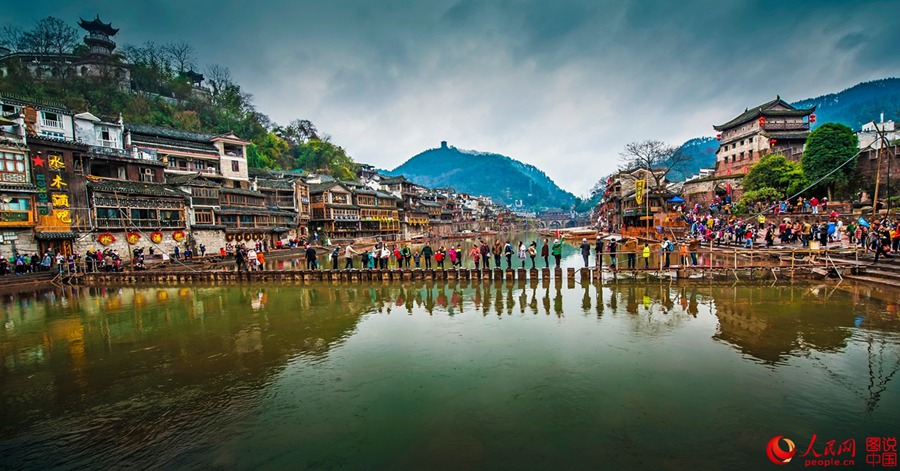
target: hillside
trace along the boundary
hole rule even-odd
[[[816,114],[817,119],[813,127],[826,122],[836,122],[846,125],[854,130],[859,130],[862,125],[873,120],[879,120],[882,112],[885,120],[900,121],[900,78],[887,78],[884,79],[861,83],[840,92],[802,100],[792,103],[797,108],[808,108],[817,105]],[[668,178],[673,181],[679,181],[697,173],[700,168],[709,168],[715,166],[715,153],[718,147],[717,141],[711,137],[702,137],[689,140],[680,146],[682,151],[693,157],[682,171],[673,171]]]
[[[884,112],[884,120],[900,121],[900,78],[888,78],[884,79],[861,83],[840,92],[802,100],[791,104],[794,106],[806,108],[816,105],[817,124],[829,122],[836,122],[846,125],[854,130],[859,130],[864,123],[880,119],[880,114]]]
[[[451,187],[460,192],[489,196],[495,201],[502,204],[513,204],[520,199],[525,208],[537,209],[541,207],[558,208],[575,204],[577,199],[574,195],[561,189],[542,171],[533,166],[499,154],[460,150],[455,147],[442,145],[442,147],[424,151],[393,170],[385,173],[392,175],[401,175],[418,184],[432,188]]]

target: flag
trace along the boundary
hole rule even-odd
[[[557,229],[555,233],[556,235],[557,240],[560,236],[560,231]]]
[[[870,224],[862,217],[861,216],[858,220],[858,224],[863,227],[870,227]]]
[[[645,180],[635,180],[635,201],[637,205],[642,205],[643,201],[645,186]]]
[[[732,192],[732,187],[730,183],[726,183],[726,195],[730,195]]]

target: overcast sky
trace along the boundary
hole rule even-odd
[[[75,24],[79,16],[92,19],[95,15],[121,29],[115,40],[120,44],[185,40],[196,47],[200,64],[218,63],[229,67],[239,84],[255,96],[256,107],[280,124],[299,118],[310,119],[357,161],[391,169],[443,140],[459,148],[500,153],[540,167],[564,189],[581,195],[617,165],[625,142],[656,138],[676,145],[692,137],[713,135],[712,125],[728,121],[746,108],[773,99],[777,93],[790,102],[842,90],[859,82],[899,75],[900,1],[682,1],[474,0],[385,0],[329,1],[278,0],[249,2],[146,0],[138,2],[46,0],[42,2],[15,2],[5,7],[0,21],[27,25],[50,14]]]

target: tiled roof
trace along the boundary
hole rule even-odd
[[[767,132],[766,134],[769,138],[780,139],[806,139],[810,133],[804,131],[794,132],[788,132]]]
[[[719,131],[730,128],[742,123],[755,119],[760,116],[805,116],[815,111],[816,107],[814,106],[808,109],[797,109],[777,96],[776,99],[755,107],[746,109],[742,114],[724,124],[713,126],[715,130]],[[779,105],[789,108],[785,110],[770,110],[774,106]]]
[[[166,174],[166,183],[170,185],[177,186],[213,187],[220,187],[219,183],[211,181],[205,178],[199,173],[182,175],[180,174]]]
[[[87,182],[87,186],[92,190],[98,192],[111,192],[129,194],[137,194],[176,198],[184,198],[186,195],[181,191],[164,184],[114,180],[104,180],[97,182]]]
[[[258,191],[249,190],[238,188],[228,188],[224,187],[219,189],[220,193],[231,194],[245,195],[249,196],[264,197],[265,195]]]
[[[126,123],[124,130],[144,136],[150,136],[173,139],[183,141],[189,141],[203,143],[209,143],[215,136],[211,134],[199,133],[168,128],[164,127],[138,124]]]
[[[253,208],[240,206],[224,205],[215,211],[218,213],[223,214],[254,215],[270,215],[291,217],[296,216],[296,213],[289,211],[279,210],[275,210],[264,208]]]

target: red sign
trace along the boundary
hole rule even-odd
[[[97,241],[101,244],[106,246],[116,242],[116,239],[111,233],[108,232],[97,235]]]
[[[127,234],[126,239],[129,244],[133,245],[137,243],[140,239],[142,235],[136,232],[131,232]]]
[[[173,238],[176,242],[180,242],[184,240],[185,236],[185,235],[184,231],[178,230],[173,233]]]
[[[158,244],[162,241],[163,237],[162,233],[158,231],[154,231],[156,232],[151,233],[150,238],[152,242]]]

